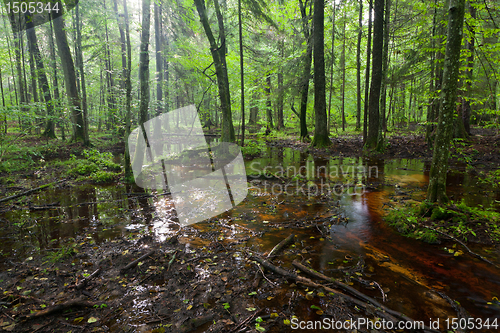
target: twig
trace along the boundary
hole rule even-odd
[[[381,292],[383,300],[384,303],[386,300],[386,295],[382,288],[381,287],[376,281],[372,281],[378,288]]]
[[[290,244],[293,240],[295,236],[294,234],[290,234],[287,238],[283,240],[279,243],[271,250],[267,256],[267,258],[269,258],[275,255],[284,248]]]
[[[65,179],[52,183],[46,184],[30,190],[14,195],[10,196],[0,199],[0,203],[4,202],[33,193],[39,190],[49,187],[49,186],[58,184],[62,182],[66,181],[66,179]]]
[[[356,291],[358,296],[362,296],[367,299],[372,300],[369,302],[365,302],[343,293],[335,289],[333,289],[324,285],[316,283],[311,280],[285,270],[272,264],[264,259],[259,258],[254,256],[249,259],[254,260],[262,264],[266,268],[287,278],[294,279],[298,283],[315,288],[321,288],[329,292],[334,294],[334,298],[340,296],[347,301],[356,305],[368,311],[374,311],[378,316],[392,322],[405,321],[413,322],[415,321],[399,312],[390,309],[367,296],[361,293]],[[424,331],[433,332],[439,332],[425,327]],[[294,265],[298,264],[307,270],[307,268],[296,261],[294,261]],[[331,282],[335,283],[337,281],[330,279]]]
[[[153,254],[154,254],[155,250],[153,250],[133,261],[123,268],[121,270],[122,273],[131,268],[135,267],[141,261],[145,259]]]
[[[271,281],[265,276],[264,271],[263,271],[261,266],[259,265],[257,265],[260,270],[261,273],[264,278],[272,285],[277,285]]]
[[[499,266],[480,255],[470,250],[464,243],[453,236],[450,235],[431,227],[427,226],[424,225],[423,227],[434,231],[455,241],[462,245],[470,254],[480,259],[481,260],[486,262],[492,265],[497,268],[500,268]]]
[[[258,314],[261,312],[262,312],[263,309],[259,309],[259,310],[255,312],[244,320],[238,324],[235,328],[230,331],[230,333],[235,332],[239,330],[249,322]]]
[[[86,283],[92,279],[100,273],[100,268],[97,269],[97,270],[92,273],[92,274],[85,278],[78,284],[76,285],[76,289],[79,290],[83,288],[86,284]]]

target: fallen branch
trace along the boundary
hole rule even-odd
[[[73,307],[92,307],[98,303],[86,301],[81,299],[76,299],[70,301],[64,302],[33,313],[29,314],[24,317],[25,319],[29,319],[36,318],[52,314],[53,313],[65,310],[68,308]]]
[[[275,255],[279,252],[284,248],[290,244],[294,239],[295,235],[294,234],[290,234],[287,238],[283,240],[279,243],[271,250],[267,256],[267,258],[269,258]]]
[[[365,302],[343,293],[335,289],[316,283],[309,279],[305,278],[276,266],[263,259],[254,256],[249,259],[254,260],[260,263],[267,269],[288,278],[293,279],[298,282],[309,287],[317,288],[321,288],[329,292],[334,294],[334,298],[339,296],[347,301],[356,305],[370,312],[374,312],[379,317],[391,322],[406,321],[413,322],[415,321],[399,312],[390,309],[367,296],[357,291],[357,295],[366,299],[374,301],[372,302]],[[425,327],[424,331],[429,332],[440,332]],[[294,266],[296,262],[307,270],[307,268],[294,260]],[[327,278],[329,281],[334,283],[334,280]],[[314,273],[322,275],[321,273],[316,272]]]
[[[76,289],[79,290],[83,288],[87,283],[89,281],[99,274],[100,272],[100,268],[99,268],[90,275],[82,280],[76,285]]]
[[[0,203],[8,201],[14,199],[24,196],[28,195],[35,192],[53,185],[59,184],[60,183],[66,181],[66,179],[65,179],[52,183],[46,184],[33,189],[14,195],[10,196],[0,199]]]
[[[215,315],[211,314],[209,315],[208,315],[196,318],[193,318],[189,320],[185,323],[180,326],[178,330],[178,332],[182,333],[186,333],[191,331],[203,325],[208,322],[212,321]]]
[[[143,255],[137,259],[133,261],[120,270],[121,272],[122,273],[129,269],[134,267],[138,265],[138,263],[155,253],[155,250],[153,250]]]
[[[497,268],[500,268],[499,266],[494,263],[490,261],[484,257],[470,250],[464,243],[453,236],[450,235],[431,227],[427,226],[424,225],[423,227],[434,231],[457,242],[463,246],[470,254],[480,259],[481,260],[486,262],[492,265]]]

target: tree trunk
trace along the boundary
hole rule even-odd
[[[384,132],[387,131],[386,114],[387,85],[388,81],[388,76],[389,54],[389,32],[390,10],[391,0],[386,0],[385,12],[384,27],[384,39],[383,58],[382,81],[381,93],[380,110],[380,116],[382,123],[381,128]]]
[[[80,3],[75,6],[76,32],[76,60],[78,68],[79,68],[81,83],[82,108],[83,114],[84,125],[85,141],[85,145],[90,145],[89,135],[87,97],[85,78],[83,60],[83,56],[81,38],[82,40],[81,31],[81,22],[79,12]]]
[[[342,78],[341,95],[341,103],[342,131],[345,131],[345,93],[346,71],[346,61],[345,57],[346,39],[346,7],[344,4],[343,29],[342,31],[343,35],[343,41],[341,57],[340,64],[341,62],[341,69],[342,73],[341,74]]]
[[[66,91],[71,108],[71,112],[73,127],[73,132],[72,141],[80,141],[85,142],[86,137],[80,97],[77,90],[75,69],[73,60],[68,43],[64,26],[64,19],[62,15],[60,17],[53,19],[54,34],[55,34],[59,55],[64,74]],[[51,13],[55,16],[55,12]]]
[[[357,41],[356,62],[356,70],[357,94],[356,117],[356,130],[359,130],[361,126],[361,48],[362,32],[363,26],[362,22],[363,14],[363,0],[359,0],[359,4],[358,35]]]
[[[155,35],[155,39],[156,73],[156,98],[157,102],[156,109],[156,116],[160,116],[163,112],[163,91],[162,87],[163,83],[163,69],[162,48],[163,50],[162,41],[162,27],[161,16],[162,8],[155,1],[154,6],[154,19]],[[155,124],[154,132],[156,137],[161,137],[161,123],[157,121]],[[155,147],[158,154],[162,154],[163,148],[160,144],[156,144]]]
[[[43,136],[50,138],[56,138],[53,119],[54,115],[54,103],[52,99],[50,91],[49,84],[45,71],[41,55],[38,45],[35,29],[32,22],[30,17],[26,16],[27,20],[27,30],[26,30],[28,42],[29,49],[37,68],[37,75],[39,82],[39,84],[43,92],[43,98],[45,102],[47,111],[47,119],[45,128]]]
[[[243,45],[242,22],[242,17],[241,0],[238,0],[238,18],[239,42],[240,64],[240,73],[241,95],[241,128],[242,132],[241,137],[241,146],[244,147],[245,135],[245,101],[244,78],[244,60]]]
[[[466,44],[466,49],[468,50],[469,54],[467,58],[467,63],[465,72],[466,80],[466,89],[465,96],[462,100],[462,110],[463,124],[467,135],[471,135],[470,125],[471,107],[469,98],[472,96],[472,87],[473,71],[474,63],[475,41],[475,28],[472,22],[468,26],[469,28],[470,38],[467,39]],[[476,18],[476,8],[472,6],[469,0],[468,5],[468,9],[472,19],[475,20]]]
[[[267,109],[267,117],[268,125],[271,129],[274,128],[273,120],[272,111],[271,88],[271,75],[269,72],[266,78],[266,85],[265,90],[267,99],[266,103]]]
[[[60,94],[58,84],[58,80],[56,56],[55,46],[53,34],[53,28],[52,21],[50,21],[49,41],[49,45],[51,60],[53,75],[54,106],[57,110],[60,104]],[[61,134],[62,140],[66,140],[65,136],[64,127],[64,120],[65,118],[60,109],[57,113],[60,119],[57,122],[57,123],[61,130]]]
[[[111,56],[109,44],[109,36],[108,29],[107,18],[104,19],[105,33],[105,42],[104,49],[105,57],[104,61],[105,61],[106,76],[108,96],[108,112],[107,116],[106,129],[110,130],[112,125],[116,124],[115,118],[116,108],[116,100],[114,90],[114,81],[112,73],[113,71],[111,63]],[[106,0],[103,0],[103,5],[105,11],[106,9]]]
[[[217,80],[219,91],[219,95],[221,103],[222,119],[222,133],[221,140],[225,142],[235,142],[235,136],[232,118],[230,93],[226,59],[226,39],[222,14],[217,0],[214,3],[219,29],[219,38],[221,41],[221,45],[218,45],[210,27],[204,0],[194,0],[203,28],[210,44],[210,49],[216,71]]]
[[[284,128],[284,95],[283,72],[283,66],[280,64],[279,69],[277,76],[278,80],[278,85],[277,108],[277,129],[280,130]],[[285,62],[284,61],[284,41],[281,39],[278,43],[278,47],[280,52],[281,59],[281,63]]]
[[[138,140],[138,145],[136,148],[133,163],[133,170],[140,170],[143,164],[144,156],[144,152],[150,150],[140,145],[145,143],[147,147],[150,147],[144,126],[144,124],[148,119],[148,110],[150,97],[149,86],[149,51],[150,29],[150,0],[142,0],[142,29],[141,36],[140,55],[139,74],[140,94],[139,117],[138,122],[141,127],[144,140]],[[151,155],[147,157],[151,162]]]
[[[311,38],[309,23],[309,17],[306,12],[307,1],[299,0],[299,4],[301,13],[302,23],[302,28],[303,32],[306,42],[307,46],[304,65],[304,70],[301,81],[300,86],[301,101],[299,118],[300,128],[300,137],[301,141],[309,141],[309,134],[308,134],[306,117],[307,111],[307,105],[309,90],[309,83],[310,79],[312,58],[313,44]]]
[[[369,12],[368,29],[367,52],[365,76],[364,108],[363,121],[363,143],[366,143],[367,135],[367,125],[368,105],[369,93],[370,85],[369,87],[370,81],[370,68],[371,46],[372,16],[373,0],[369,0]]]
[[[446,195],[446,178],[448,167],[448,161],[450,145],[450,141],[452,137],[454,123],[453,118],[457,96],[457,86],[459,70],[461,45],[463,27],[465,0],[450,0],[450,5],[448,11],[448,28],[445,58],[443,76],[443,88],[441,94],[441,100],[433,156],[429,178],[429,183],[427,195],[428,202],[436,202],[445,203],[449,200]]]
[[[380,105],[380,91],[382,79],[382,64],[383,47],[384,9],[384,0],[375,0],[374,11],[373,42],[373,47],[372,54],[373,58],[369,102],[369,125],[367,138],[364,146],[368,149],[373,149],[377,148],[379,139],[380,129],[379,107]]]
[[[329,146],[331,143],[327,127],[326,103],[325,74],[324,51],[324,0],[314,0],[314,5],[313,24],[314,28],[313,32],[314,46],[314,85],[315,91],[314,98],[315,120],[315,131],[312,143],[312,147],[322,147]]]
[[[335,55],[334,51],[335,45],[335,21],[336,5],[334,2],[333,6],[332,21],[332,41],[331,54],[332,60],[330,74],[330,91],[329,95],[328,114],[328,122],[327,126],[328,130],[328,133],[330,133],[331,127],[331,114],[332,96],[334,91],[333,78],[335,62]],[[337,133],[337,127],[335,127],[336,131]]]
[[[125,105],[126,110],[125,121],[125,142],[127,143],[130,134],[131,112],[131,99],[132,95],[131,74],[132,66],[131,51],[131,47],[129,23],[129,18],[127,6],[127,0],[123,0],[124,14],[124,23],[126,39],[127,59],[127,65],[125,75],[126,102]],[[125,144],[125,180],[130,181],[133,175],[131,167],[129,147],[128,144]]]
[[[24,76],[23,77],[21,50],[20,40],[22,33],[21,35],[20,29],[15,25],[17,24],[13,13],[9,17],[14,37],[13,44],[14,42],[14,55],[16,66],[17,76],[17,80],[19,95],[19,108],[22,114],[27,114],[27,109],[26,102],[27,104],[26,87],[26,82]],[[22,130],[23,126],[23,122],[21,118],[19,118],[19,126]]]

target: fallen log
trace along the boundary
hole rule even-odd
[[[143,255],[137,259],[133,261],[120,270],[121,273],[125,272],[125,271],[138,265],[139,262],[145,259],[155,253],[155,250],[153,250]]]
[[[0,203],[8,201],[14,199],[24,196],[28,195],[35,192],[53,185],[59,184],[60,183],[66,181],[66,179],[65,179],[52,183],[46,184],[33,189],[27,190],[29,191],[22,192],[18,194],[10,196],[0,199]]]
[[[92,307],[99,303],[93,302],[91,302],[80,299],[76,299],[70,301],[64,302],[47,308],[43,310],[37,311],[33,313],[29,314],[24,317],[26,319],[30,319],[39,317],[49,315],[53,313],[65,310],[68,308],[73,307]]]
[[[341,292],[341,291],[316,283],[309,279],[300,276],[294,273],[285,270],[272,264],[266,260],[253,256],[250,259],[258,262],[267,269],[288,278],[293,279],[298,283],[300,283],[309,287],[317,288],[321,288],[334,295],[334,297],[341,297],[345,300],[358,306],[370,312],[374,313],[378,316],[388,321],[397,322],[402,321],[415,322],[414,320],[399,312],[390,309],[374,300],[375,304],[371,304],[371,302],[362,301]],[[428,332],[438,333],[439,331],[425,327],[423,331]],[[359,296],[363,296],[364,299],[371,299],[370,297],[356,291]],[[307,269],[308,268],[302,265],[301,266]]]

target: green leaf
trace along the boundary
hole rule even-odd
[[[252,293],[251,291],[248,295],[250,296],[255,295],[257,295],[257,292],[253,291]]]
[[[246,310],[251,312],[256,310],[257,309],[253,307],[249,307],[247,308],[246,309]]]
[[[88,323],[93,323],[98,321],[98,319],[94,317],[90,317],[88,320]]]
[[[317,306],[313,305],[311,305],[311,308],[317,310],[321,310],[321,308]]]

